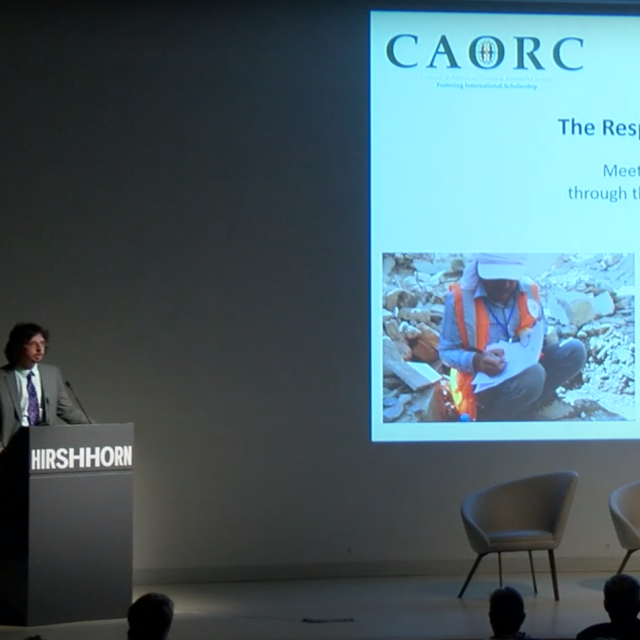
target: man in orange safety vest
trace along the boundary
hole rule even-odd
[[[504,349],[488,347],[499,342],[524,341],[539,323],[546,324],[537,285],[524,276],[525,256],[518,254],[474,254],[474,259],[467,265],[459,282],[453,285],[446,299],[440,339],[439,351],[442,361],[451,368],[450,380],[453,399],[460,414],[471,420],[495,421],[516,419],[535,403],[542,404],[552,399],[557,388],[578,373],[586,363],[586,349],[581,341],[574,339],[549,344],[545,342],[538,362],[517,374],[484,391],[475,393],[473,378],[478,371],[491,377],[500,376],[506,365]]]

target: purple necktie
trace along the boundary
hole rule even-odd
[[[37,394],[33,381],[34,372],[29,372],[27,376],[28,409],[28,417],[29,425],[32,426],[37,424],[39,420],[39,406]]]

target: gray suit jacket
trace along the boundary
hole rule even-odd
[[[38,367],[42,386],[42,424],[56,424],[58,418],[67,423],[74,424],[86,424],[89,420],[80,409],[76,408],[68,395],[60,370],[56,366],[40,363]],[[20,398],[14,369],[10,365],[6,365],[0,369],[0,447],[5,447],[11,438],[20,427]]]

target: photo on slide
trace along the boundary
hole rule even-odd
[[[635,421],[635,255],[631,253],[537,253],[519,254],[397,253],[381,255],[383,289],[382,298],[383,422],[388,423],[413,423],[467,421]]]

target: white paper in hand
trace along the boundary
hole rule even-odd
[[[498,376],[489,376],[481,371],[476,374],[472,382],[475,388],[476,394],[496,386],[520,373],[538,362],[542,348],[544,336],[544,322],[537,322],[526,336],[526,340],[511,343],[503,341],[487,346],[485,350],[500,349],[504,350],[504,357],[506,364],[504,369]]]

